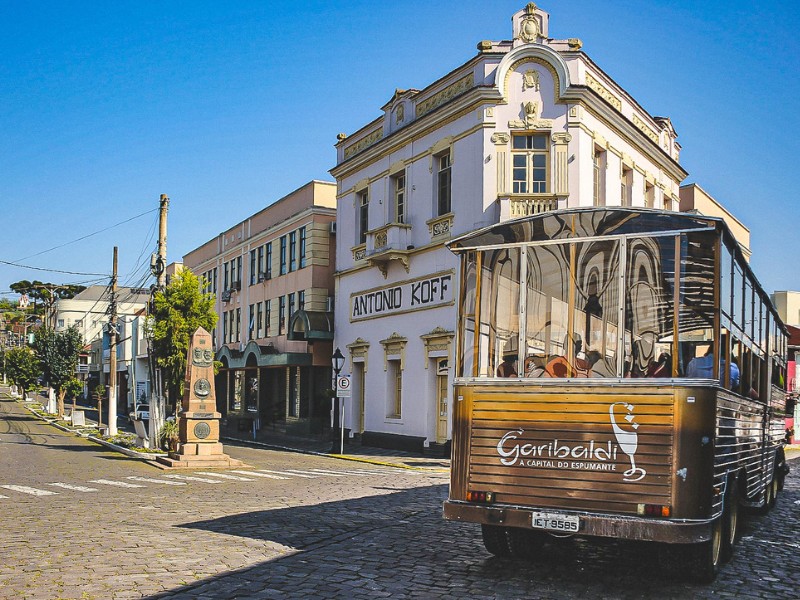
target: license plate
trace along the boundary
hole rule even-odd
[[[556,513],[542,512],[534,512],[532,515],[532,527],[538,529],[542,529],[567,533],[577,533],[579,530],[579,517]]]

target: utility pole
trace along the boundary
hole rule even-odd
[[[159,232],[157,253],[151,261],[151,269],[157,280],[157,286],[159,290],[163,290],[166,285],[166,252],[167,230],[167,216],[169,204],[169,199],[166,194],[161,194],[160,199],[159,226]]]
[[[155,357],[153,353],[152,339],[148,337],[148,350],[151,393],[149,431],[151,447],[158,447],[158,435],[165,418],[165,409],[161,371],[156,365]],[[167,237],[167,216],[169,204],[169,197],[165,194],[161,194],[159,204],[159,231],[157,251],[151,258],[151,272],[156,278],[156,285],[152,290],[151,300],[157,291],[163,291],[166,287],[166,279],[167,251],[166,247]]]
[[[117,375],[117,353],[116,349],[117,341],[117,277],[118,255],[118,247],[115,246],[113,250],[113,265],[111,285],[111,297],[109,307],[110,316],[109,327],[109,390],[108,413],[108,433],[112,436],[117,434],[117,395],[116,391]]]

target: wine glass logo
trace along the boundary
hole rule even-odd
[[[643,479],[646,475],[646,471],[642,468],[636,466],[634,457],[638,446],[638,433],[635,431],[639,428],[639,424],[634,421],[634,405],[624,402],[616,402],[611,405],[609,409],[610,420],[615,437],[620,448],[629,457],[631,464],[631,468],[624,472],[623,477],[624,481],[633,482]],[[623,418],[631,427],[623,429],[617,422],[614,410],[616,406],[623,406],[627,412]]]

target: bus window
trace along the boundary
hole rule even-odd
[[[465,258],[464,265],[464,284],[460,301],[460,311],[461,319],[460,330],[462,334],[460,345],[460,361],[458,372],[460,377],[469,377],[473,376],[474,360],[476,293],[476,253],[470,251]]]
[[[483,252],[481,292],[481,364],[480,373],[485,376],[516,376],[518,371],[517,360],[519,352],[519,301],[520,248],[505,248],[500,250]]]
[[[715,322],[714,274],[715,266],[715,234],[710,232],[685,234],[681,236],[680,304],[678,314],[678,327],[680,356],[679,365],[686,368],[678,374],[684,374],[688,377],[719,378],[718,360],[713,359]],[[691,373],[687,370],[690,363],[694,365]],[[697,368],[697,363],[704,363],[704,367]]]
[[[675,277],[675,237],[661,237],[657,238],[632,238],[628,240],[627,278],[625,324],[625,377],[671,377],[672,347],[674,311],[673,293]]]
[[[575,376],[600,377],[617,377],[617,364],[620,292],[619,287],[619,242],[611,240],[575,244],[576,263],[574,287],[575,307],[573,324],[575,351],[574,356]]]
[[[545,368],[555,357],[563,357],[566,353],[565,349],[568,342],[568,303],[569,297],[570,245],[562,244],[527,248],[526,331],[526,354],[524,374],[529,377],[541,377],[556,376],[553,369],[548,373]],[[567,375],[565,370],[563,376]]]

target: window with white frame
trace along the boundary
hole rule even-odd
[[[357,244],[365,244],[368,228],[368,207],[369,199],[368,190],[366,189],[356,193],[357,223]]]
[[[655,208],[655,187],[651,184],[646,181],[644,194],[645,200],[645,207],[650,208]]]
[[[633,170],[623,165],[621,177],[621,205],[628,207],[632,206],[633,182]]]
[[[399,419],[402,415],[402,371],[400,359],[387,359],[387,374],[388,378],[387,385],[387,417]]]
[[[254,338],[255,328],[255,305],[250,303],[248,314],[248,340],[252,340]]]
[[[391,216],[393,222],[398,223],[406,223],[406,176],[404,170],[391,178],[391,182],[393,198],[392,209],[393,213]]]
[[[593,173],[593,206],[605,206],[605,182],[606,154],[605,150],[593,145],[592,157]]]
[[[264,337],[270,337],[271,317],[271,300],[265,300],[265,316],[264,320],[265,324],[265,328]]]
[[[514,135],[512,143],[512,193],[517,194],[548,194],[549,152],[550,133],[534,133],[536,134]]]
[[[263,302],[258,302],[256,308],[256,335],[258,339],[264,337],[263,318]]]
[[[265,267],[266,279],[272,279],[272,262],[273,258],[272,247],[272,242],[268,242],[265,246]]]
[[[450,152],[448,152],[435,156],[436,173],[437,209],[437,216],[441,216],[450,213],[452,209],[451,198],[452,191],[451,186],[452,179],[451,174],[452,163]]]

